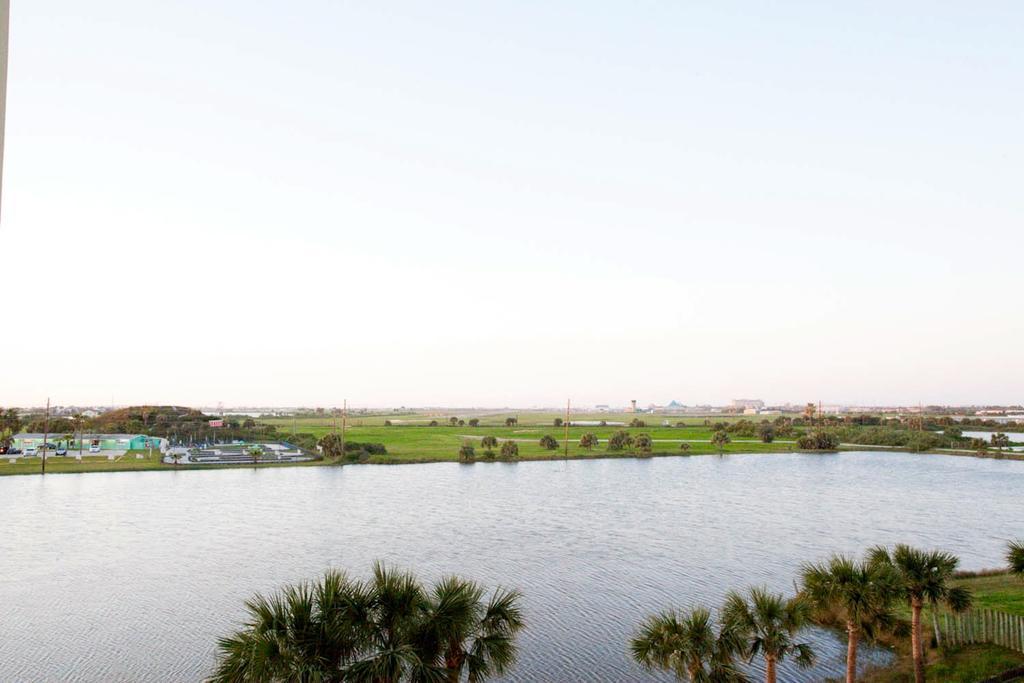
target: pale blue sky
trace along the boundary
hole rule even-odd
[[[5,285],[20,298],[0,342],[0,404],[149,401],[189,403],[412,405],[550,405],[571,397],[585,403],[720,402],[735,397],[877,403],[1024,402],[1024,275],[1024,4],[1016,2],[788,3],[584,2],[455,3],[183,0],[15,0],[12,12],[4,205],[0,239]]]

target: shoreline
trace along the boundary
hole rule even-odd
[[[341,463],[322,460],[282,463],[262,463],[257,465],[239,464],[170,465],[157,461],[127,461],[125,466],[106,466],[108,461],[102,462],[103,467],[92,468],[89,463],[75,461],[71,468],[49,471],[45,474],[68,474],[193,471],[235,469],[264,469],[310,467],[341,467],[371,465],[388,466],[447,463],[470,465],[481,464],[589,460],[646,459],[676,457],[684,458],[712,456],[794,454],[823,455],[844,452],[893,452],[916,453],[922,455],[943,455],[983,459],[1024,461],[1024,452],[987,453],[958,449],[937,449],[925,451],[915,451],[905,447],[858,444],[840,444],[839,449],[826,451],[804,450],[793,448],[754,451],[744,450],[726,450],[722,452],[701,452],[691,453],[669,452],[654,452],[647,454],[626,453],[616,454],[607,452],[575,454],[568,456],[561,453],[549,455],[532,455],[511,459],[493,458],[478,458],[470,462],[462,462],[452,457],[431,457],[403,458],[396,456],[374,456],[368,463]],[[43,475],[39,470],[8,472],[3,470],[10,465],[0,464],[0,477]],[[55,457],[47,458],[47,464],[55,462]],[[57,460],[61,465],[68,463]]]

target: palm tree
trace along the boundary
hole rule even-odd
[[[464,672],[473,683],[507,672],[516,659],[515,637],[523,627],[518,592],[498,590],[485,603],[482,589],[472,582],[456,578],[442,579],[429,594],[411,573],[393,570],[377,563],[370,581],[356,581],[337,571],[329,571],[317,581],[300,583],[269,597],[257,596],[245,604],[249,617],[242,630],[218,641],[219,659],[211,683],[248,683],[254,681],[273,683],[337,683],[344,680],[365,683],[448,683],[459,680]]]
[[[734,631],[720,626],[716,629],[709,611],[701,606],[688,611],[678,612],[670,611],[649,617],[631,642],[631,653],[634,660],[647,670],[659,669],[673,672],[679,680],[688,680],[692,683],[716,683],[738,682],[746,680],[734,665],[735,657],[743,648]]]
[[[892,572],[881,566],[865,562],[859,562],[852,558],[836,555],[826,562],[814,564],[805,564],[801,569],[803,587],[801,593],[813,607],[821,612],[834,612],[845,624],[847,634],[846,683],[854,683],[856,679],[857,650],[861,634],[872,637],[877,629],[891,628],[895,623],[892,607],[894,592]]]
[[[500,451],[502,457],[506,459],[514,459],[518,457],[519,453],[518,445],[515,441],[507,440],[502,443]]]
[[[1022,578],[1024,578],[1024,540],[1009,542],[1006,557],[1012,572]]]
[[[869,552],[870,561],[874,564],[888,568],[896,574],[898,596],[909,604],[911,611],[911,640],[915,679],[916,683],[925,683],[924,650],[921,629],[921,611],[926,602],[932,606],[933,625],[935,625],[935,613],[940,603],[955,611],[963,611],[970,607],[972,596],[967,588],[951,585],[959,560],[955,555],[941,551],[924,551],[899,543],[889,552],[885,547],[877,546]]]
[[[483,589],[476,583],[455,577],[446,577],[436,584],[429,601],[429,606],[416,637],[417,649],[425,660],[442,663],[449,682],[456,683],[466,674],[470,683],[486,680],[489,676],[502,675],[508,671],[516,657],[515,637],[524,625],[519,605],[520,595],[515,591],[498,590],[485,602]]]
[[[713,435],[711,441],[714,445],[718,447],[720,453],[724,452],[724,447],[731,442],[731,439],[725,430],[716,430]]]
[[[744,654],[749,660],[760,653],[765,661],[765,683],[776,683],[776,666],[791,655],[802,669],[814,664],[814,654],[809,644],[795,642],[796,635],[807,625],[809,618],[809,604],[799,597],[786,600],[782,594],[771,593],[764,587],[754,587],[749,590],[749,600],[741,594],[734,591],[728,592],[722,611],[723,621],[745,641],[746,646]]]
[[[340,681],[340,666],[358,655],[362,645],[356,615],[367,611],[368,595],[340,572],[329,572],[316,583],[301,583],[269,597],[258,595],[245,603],[248,618],[243,629],[230,636],[218,639],[219,659],[215,672],[208,680],[212,683],[241,683],[251,681],[286,681],[291,682]]]

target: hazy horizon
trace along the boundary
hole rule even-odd
[[[1022,280],[1024,261],[1024,119],[1022,3],[861,3],[856,6],[565,2],[538,4],[295,2],[287,6],[221,1],[36,0],[12,6],[0,252],[10,303],[0,343],[0,405],[82,404],[305,405],[535,405],[681,402],[723,404],[734,398],[874,405],[1003,405],[1024,403]]]

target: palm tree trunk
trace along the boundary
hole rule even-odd
[[[776,683],[776,657],[766,656],[765,660],[766,664],[766,668],[765,679],[766,683]]]
[[[856,679],[856,670],[857,650],[859,638],[859,627],[852,622],[848,621],[847,623],[848,641],[846,667],[846,683],[855,683]]]
[[[911,623],[912,631],[911,638],[915,683],[925,683],[923,648],[921,629],[921,616],[922,604],[920,599],[915,598],[911,600],[912,619]]]

